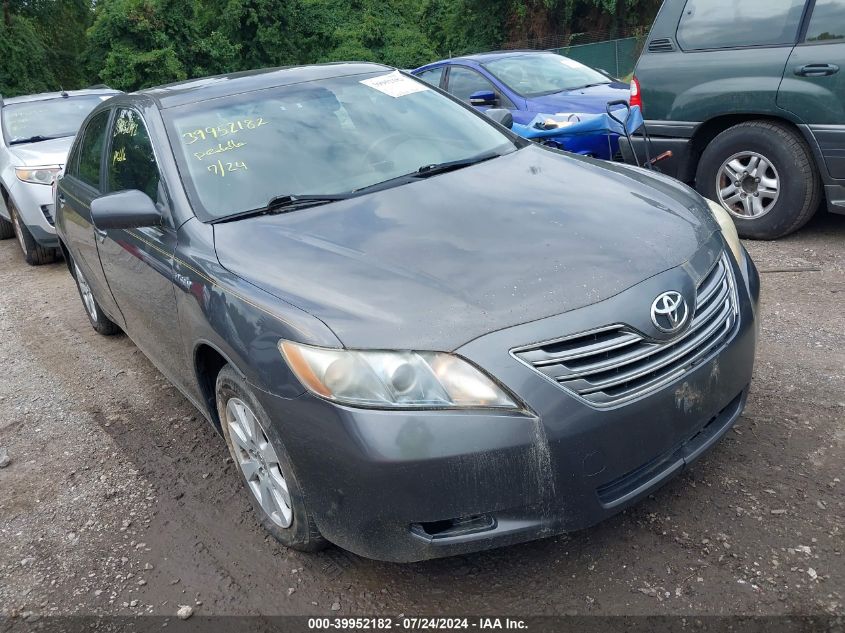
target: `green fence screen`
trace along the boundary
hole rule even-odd
[[[632,74],[641,49],[641,39],[636,37],[631,37],[620,39],[572,46],[554,49],[554,51],[587,65],[604,70],[618,78],[627,79]]]

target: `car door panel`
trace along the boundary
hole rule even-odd
[[[62,223],[62,232],[75,263],[82,271],[100,306],[110,319],[122,327],[126,325],[123,316],[112,295],[99,259],[96,243],[96,233],[91,219],[90,206],[92,200],[100,195],[101,165],[104,142],[107,126],[111,112],[107,110],[100,113],[90,120],[81,136],[79,146],[69,158],[65,175],[57,192],[57,221]]]
[[[177,234],[171,219],[169,199],[158,169],[152,144],[143,120],[136,110],[123,108],[117,112],[109,137],[106,166],[106,187],[111,192],[137,188],[151,197],[162,215],[161,226],[97,231],[97,248],[106,278],[115,300],[123,312],[126,332],[144,353],[172,380],[181,385],[185,380],[183,347],[179,328],[174,286],[173,259],[177,243]]]
[[[807,124],[818,142],[825,164],[832,178],[845,178],[845,0],[817,0],[808,21],[803,41],[793,49],[786,66],[778,94],[778,105],[791,112],[801,121]]]

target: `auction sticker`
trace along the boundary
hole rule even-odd
[[[398,70],[394,72],[368,79],[362,80],[359,82],[383,93],[395,98],[400,97],[419,92],[429,90],[429,88],[422,83],[411,79],[402,74]]]

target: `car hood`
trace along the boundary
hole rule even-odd
[[[561,112],[572,113],[604,113],[606,109],[606,102],[623,99],[629,99],[630,93],[629,85],[620,82],[613,83],[575,90],[570,90],[534,98],[529,98],[526,102],[526,109],[531,112],[550,114]]]
[[[346,347],[438,350],[448,351],[491,331],[558,314],[606,299],[649,277],[686,262],[717,227],[699,196],[684,186],[667,179],[656,179],[635,168],[572,157],[533,145],[502,157],[468,168],[344,201],[288,213],[214,224],[215,242],[219,262],[234,274],[323,320]]]
[[[11,146],[11,153],[16,157],[16,166],[64,165],[70,148],[74,139],[73,135],[39,142]]]

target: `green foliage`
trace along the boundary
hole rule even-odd
[[[31,19],[18,14],[9,25],[0,20],[0,74],[0,93],[7,97],[23,94],[29,94],[57,89],[56,80],[49,63],[47,51]]]
[[[614,33],[627,26],[649,23],[661,0],[0,0],[4,11],[0,27],[0,92],[8,95],[102,83],[127,91],[204,75],[271,66],[346,60],[369,60],[408,69],[444,57],[498,48],[505,42],[598,30]]]

